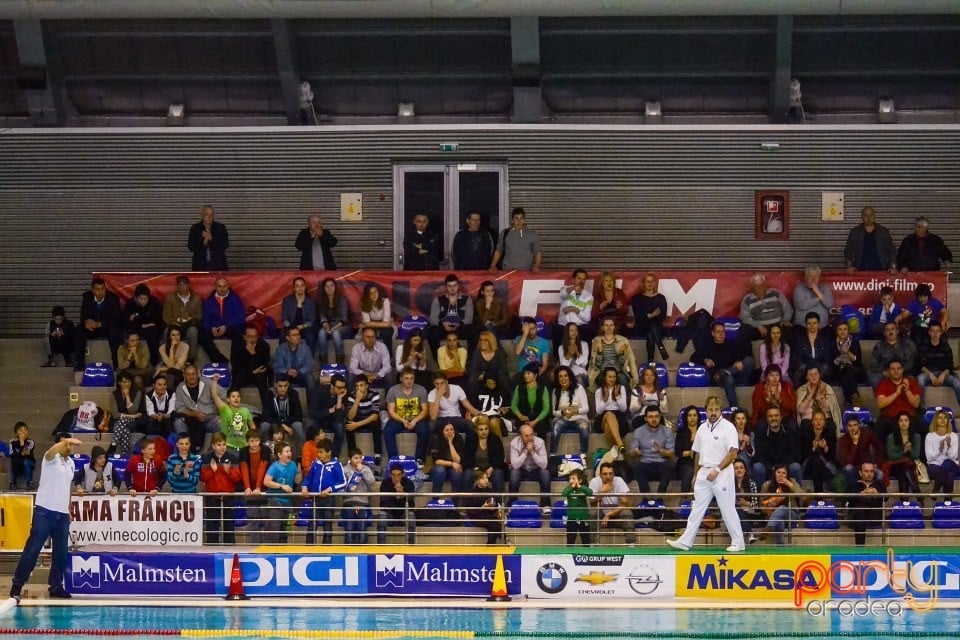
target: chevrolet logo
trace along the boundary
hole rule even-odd
[[[618,576],[616,575],[609,575],[601,571],[594,571],[584,574],[580,574],[575,581],[578,582],[586,582],[594,586],[602,585],[616,580]]]

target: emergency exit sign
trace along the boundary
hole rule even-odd
[[[459,151],[459,143],[441,143],[440,146],[440,151],[449,153],[450,152],[455,152]]]

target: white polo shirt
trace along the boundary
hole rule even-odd
[[[721,417],[717,422],[712,424],[708,421],[704,421],[699,427],[692,446],[692,450],[699,454],[699,463],[702,468],[711,468],[718,467],[730,450],[739,448],[739,441],[737,429],[732,423]]]
[[[69,513],[72,483],[75,471],[74,461],[70,458],[57,454],[51,461],[44,456],[41,465],[41,473],[35,500],[35,504],[48,510],[63,513]]]
[[[449,392],[449,396],[441,396],[437,398],[437,391],[434,387],[428,394],[428,403],[438,403],[438,418],[462,417],[461,405],[461,401],[466,399],[466,395],[463,389],[459,385],[453,384],[448,384]]]

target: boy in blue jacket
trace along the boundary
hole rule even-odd
[[[331,544],[333,524],[335,516],[335,500],[333,493],[342,491],[347,483],[344,470],[340,462],[332,456],[333,445],[331,440],[324,438],[317,443],[317,457],[310,467],[302,483],[302,495],[316,494],[313,500],[313,513],[305,540],[306,544],[314,544],[318,519],[322,524],[323,533],[322,544]]]

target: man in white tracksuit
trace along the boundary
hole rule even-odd
[[[734,471],[732,465],[739,452],[738,432],[733,424],[721,417],[721,399],[716,396],[709,396],[706,402],[707,419],[698,429],[692,447],[700,463],[694,486],[694,500],[685,531],[677,540],[667,539],[669,545],[680,550],[691,550],[702,521],[711,502],[714,497],[720,509],[724,523],[731,536],[731,545],[727,548],[728,552],[743,551],[745,547],[743,534],[739,517],[736,511]]]

